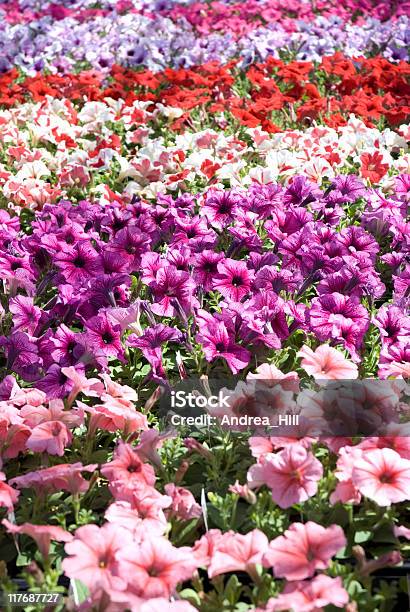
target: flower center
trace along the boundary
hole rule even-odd
[[[85,266],[85,261],[83,257],[79,255],[79,256],[76,257],[73,262],[73,265],[78,268],[84,268]]]
[[[141,468],[141,466],[139,465],[132,464],[127,467],[127,471],[131,473],[139,472]]]

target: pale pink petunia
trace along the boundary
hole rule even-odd
[[[265,534],[257,528],[245,535],[231,531],[225,533],[217,540],[208,569],[208,575],[211,578],[220,574],[235,571],[243,571],[248,572],[251,576],[254,575],[256,565],[261,564],[264,553],[268,550],[268,540]]]
[[[13,506],[17,503],[18,499],[20,493],[14,489],[5,482],[6,478],[4,473],[0,471],[0,508],[5,507],[9,512],[13,512]]]
[[[148,428],[147,416],[139,412],[132,406],[124,405],[113,398],[109,398],[102,404],[90,406],[78,402],[91,416],[89,426],[89,431],[91,435],[98,429],[102,429],[114,433],[119,430],[126,436],[141,430]]]
[[[335,489],[330,496],[330,501],[332,505],[338,502],[345,503],[351,503],[356,504],[360,502],[362,497],[360,492],[354,485],[352,481],[352,473],[355,462],[362,458],[363,451],[357,446],[347,446],[340,448],[335,473],[335,475],[339,482],[337,484]]]
[[[344,379],[348,380],[358,378],[358,370],[356,365],[345,357],[342,352],[324,343],[314,351],[309,347],[304,345],[297,354],[298,357],[302,357],[301,365],[306,372],[318,380],[338,380]]]
[[[340,577],[334,578],[321,574],[311,580],[292,582],[287,584],[282,592],[279,596],[270,599],[266,605],[265,612],[276,612],[292,610],[299,612],[322,612],[326,606],[330,605],[344,609],[349,600],[349,596],[347,592],[344,588]]]
[[[218,544],[223,536],[222,532],[218,529],[210,529],[198,540],[194,544],[192,551],[198,567],[208,567]]]
[[[264,555],[263,563],[265,567],[273,567],[274,575],[279,578],[285,578],[289,580],[301,580],[313,576],[316,570],[323,570],[328,568],[332,557],[346,545],[346,539],[342,528],[336,524],[326,528],[309,520],[306,524],[294,523],[285,531],[284,535],[276,538],[270,543],[268,551]]]
[[[248,441],[252,456],[258,459],[267,454],[271,453],[275,450],[279,450],[292,445],[303,446],[308,449],[315,440],[314,438],[308,436],[300,437],[278,436],[264,437],[266,436],[251,436]]]
[[[263,381],[264,384],[269,385],[274,385],[280,382],[281,387],[285,390],[296,392],[299,392],[299,375],[295,372],[290,372],[285,374],[273,364],[266,363],[261,365],[256,369],[255,373],[248,373],[247,380],[258,380]]]
[[[271,442],[269,437],[257,436],[251,436],[248,441],[250,448],[252,456],[258,459],[266,454],[270,453],[274,450],[274,446]]]
[[[122,578],[118,573],[117,553],[124,548],[124,543],[130,540],[130,532],[117,525],[106,523],[102,527],[92,524],[81,526],[76,530],[74,539],[65,545],[65,550],[68,556],[62,561],[62,566],[65,573],[69,578],[77,579],[84,583],[91,592],[102,589],[108,593],[112,590],[122,590],[126,587],[127,577]]]
[[[70,393],[67,402],[70,407],[76,397],[80,392],[87,396],[96,397],[100,397],[104,390],[104,386],[102,382],[95,378],[88,379],[82,371],[78,370],[72,366],[60,368],[63,375],[64,375],[74,383],[73,388]]]
[[[189,520],[194,518],[198,518],[202,516],[202,510],[200,505],[196,502],[194,497],[190,491],[182,487],[177,486],[173,483],[169,483],[164,487],[166,495],[168,495],[172,500],[170,511],[170,516],[175,516],[183,520]]]
[[[228,491],[236,495],[237,495],[245,500],[250,504],[255,504],[257,500],[255,493],[251,489],[247,484],[241,485],[237,479],[234,484],[229,486]]]
[[[25,405],[29,405],[33,407],[43,405],[46,401],[46,394],[42,391],[38,389],[34,388],[20,388],[17,386],[11,400],[14,405],[22,407]]]
[[[156,480],[155,473],[151,465],[143,462],[134,447],[121,441],[115,450],[113,458],[111,462],[104,464],[101,468],[101,472],[110,482],[110,489],[114,491],[120,488],[127,488],[131,489],[139,484],[153,486]]]
[[[48,402],[48,408],[42,405],[33,407],[32,405],[27,405],[21,408],[20,414],[24,419],[25,424],[32,428],[47,421],[60,421],[70,428],[81,426],[84,422],[84,411],[81,409],[72,409],[66,410],[63,401],[60,399],[53,399]]]
[[[138,445],[135,448],[142,460],[151,462],[154,466],[161,467],[162,465],[160,456],[158,453],[157,449],[162,447],[165,440],[175,436],[175,432],[171,431],[167,431],[160,433],[156,428],[151,428],[141,432]]]
[[[265,456],[255,465],[251,466],[248,472],[248,483],[253,488],[258,487],[264,484],[270,488],[273,501],[283,508],[288,508],[297,503],[303,502],[316,494],[319,481],[323,474],[323,468],[321,462],[315,458],[313,454],[301,446],[292,445],[275,454],[269,454]]]
[[[388,506],[394,503],[398,503],[410,499],[410,460],[404,459],[395,451],[389,448],[383,448],[364,452],[362,456],[354,465],[352,472],[352,481],[355,487],[365,496],[371,499],[381,506]]]
[[[360,503],[362,497],[360,493],[350,480],[345,482],[338,482],[336,486],[329,499],[331,504],[335,504],[339,502],[344,504],[347,503],[357,504]]]
[[[70,533],[58,526],[52,525],[39,525],[28,523],[17,525],[5,519],[2,522],[8,531],[10,533],[27,535],[34,539],[36,542],[40,552],[45,559],[48,557],[51,540],[62,542],[70,542],[74,539]]]
[[[66,447],[70,445],[72,438],[72,436],[66,425],[60,421],[47,421],[38,425],[33,429],[31,434],[26,443],[27,448],[35,452],[44,452],[53,455],[63,456]]]
[[[409,528],[402,525],[400,526],[395,526],[394,529],[394,533],[395,537],[403,537],[407,539],[408,540],[410,540],[410,528]]]
[[[402,457],[410,460],[410,423],[390,423],[387,427],[384,433],[390,434],[379,437],[372,437],[363,439],[357,446],[363,450],[374,450],[378,448],[390,448],[394,450]]]
[[[130,406],[132,402],[136,402],[138,399],[138,395],[136,391],[131,387],[127,385],[122,385],[115,381],[114,382],[106,372],[100,375],[104,382],[106,391],[101,398],[104,400],[108,398],[108,397],[115,398],[120,401],[125,405]]]
[[[175,591],[177,585],[192,577],[196,567],[196,562],[190,548],[176,548],[163,536],[153,536],[148,533],[141,543],[127,543],[125,539],[118,554],[119,564],[119,573],[125,580],[129,580],[128,588],[137,595],[145,598],[170,597]]]
[[[172,502],[171,497],[162,494],[154,488],[142,484],[142,487],[134,490],[124,489],[119,489],[117,493],[117,501],[109,506],[105,514],[105,518],[109,521],[123,526],[136,534],[140,535],[148,531],[153,534],[161,535],[165,533],[167,529],[167,520],[164,513],[164,508],[169,508]]]

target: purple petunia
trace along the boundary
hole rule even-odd
[[[251,274],[247,267],[245,262],[226,258],[217,264],[217,268],[218,272],[215,276],[213,282],[213,289],[216,289],[227,299],[238,302],[249,292],[251,280]]]

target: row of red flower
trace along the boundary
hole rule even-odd
[[[260,125],[268,132],[280,131],[284,125],[299,122],[309,123],[319,118],[332,127],[345,124],[349,113],[363,118],[369,126],[384,117],[391,126],[401,125],[410,114],[410,85],[408,81],[410,70],[407,62],[393,64],[382,57],[351,60],[339,53],[323,59],[320,65],[315,66],[310,62],[295,61],[288,63],[272,58],[265,62],[251,65],[245,73],[239,69],[235,60],[224,66],[214,62],[191,69],[167,69],[155,74],[148,70],[136,71],[115,65],[108,78],[102,74],[88,71],[77,74],[60,75],[40,74],[23,77],[14,69],[0,76],[0,104],[7,107],[29,100],[40,101],[49,96],[58,98],[67,97],[80,103],[85,99],[102,100],[108,97],[124,99],[128,105],[137,100],[159,102],[184,110],[184,114],[170,127],[179,131],[199,107],[212,114],[228,111],[244,126],[253,127]]]

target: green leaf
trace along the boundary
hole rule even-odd
[[[19,553],[16,559],[16,566],[21,567],[26,566],[30,563],[30,559],[27,555],[23,553]]]
[[[373,532],[371,531],[357,531],[354,536],[354,542],[359,544],[365,542],[366,542],[371,539]]]
[[[198,608],[201,604],[201,600],[198,593],[193,589],[187,588],[182,590],[179,594],[181,598],[188,601],[194,605],[198,606]]]

